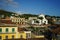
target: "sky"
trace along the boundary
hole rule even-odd
[[[20,14],[24,13],[29,14],[39,14],[37,15],[42,14],[55,16],[60,16],[60,0],[0,0],[0,9],[3,9],[8,11],[15,12]]]

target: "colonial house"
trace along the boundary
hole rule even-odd
[[[31,38],[31,31],[27,31],[23,29],[18,27],[17,25],[13,24],[0,24],[0,40],[4,40],[4,39],[8,40],[9,39],[13,39],[11,40],[18,38],[16,39],[23,38],[24,39]]]
[[[17,27],[18,26],[14,25],[9,24],[11,25],[4,24],[0,24],[0,40],[8,39],[12,39],[17,38],[17,34],[16,34],[18,30],[17,31]]]
[[[26,21],[25,18],[15,17],[11,17],[10,20],[11,18],[12,22],[19,24],[26,24],[25,21]]]

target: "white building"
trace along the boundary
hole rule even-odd
[[[10,19],[12,20],[12,22],[20,24],[26,24],[25,20],[26,22],[26,19],[24,18],[16,17],[12,17],[12,15]]]
[[[38,25],[44,24],[48,24],[48,20],[46,19],[44,14],[40,14],[40,16],[39,14],[37,18],[35,17],[30,17],[29,19],[31,24],[40,24]],[[30,20],[30,18],[31,18],[31,19]]]

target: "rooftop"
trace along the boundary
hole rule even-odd
[[[15,24],[0,24],[0,27],[17,27],[17,25]]]
[[[16,24],[10,20],[0,20],[0,23],[11,24]]]

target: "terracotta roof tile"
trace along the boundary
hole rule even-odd
[[[16,24],[10,20],[0,20],[1,23],[12,24]]]
[[[18,26],[18,32],[25,31],[29,31],[24,28],[19,28]]]

